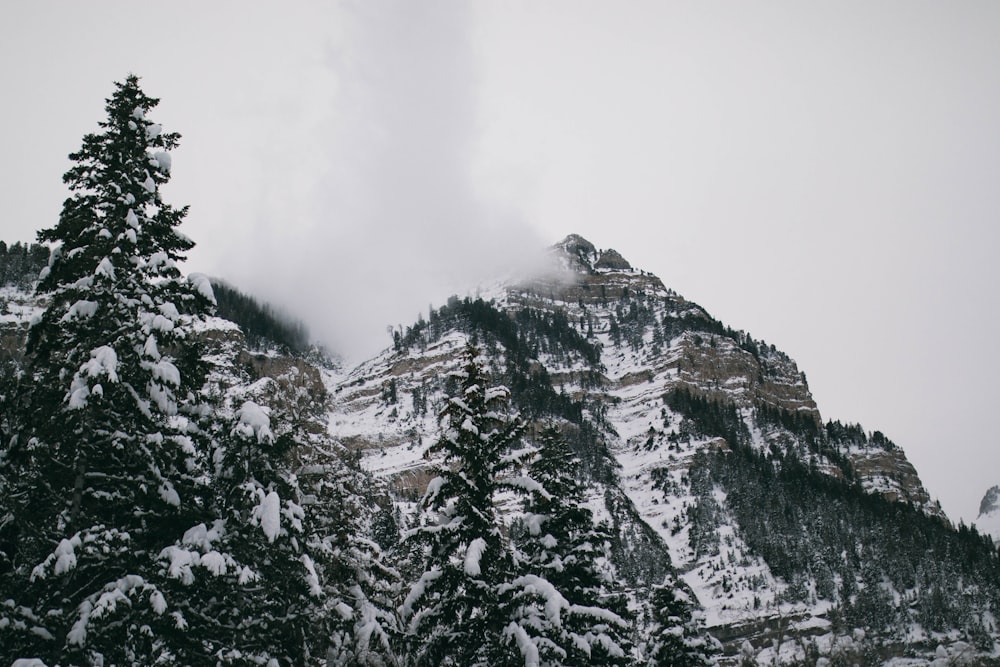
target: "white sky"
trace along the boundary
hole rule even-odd
[[[881,430],[902,446],[950,517],[972,520],[985,489],[1000,482],[996,428],[1000,361],[997,305],[1000,177],[1000,4],[993,2],[857,1],[821,2],[454,1],[256,2],[7,0],[0,15],[0,184],[0,239],[31,241],[36,230],[54,224],[66,192],[60,180],[84,133],[94,131],[114,81],[138,73],[148,94],[163,98],[154,120],[183,135],[166,198],[193,208],[183,230],[198,243],[187,267],[220,276],[287,307],[336,348],[355,358],[387,344],[386,324],[407,323],[454,291],[532,260],[536,250],[572,232],[616,250],[731,326],[746,330],[788,352],[806,373],[823,415]]]

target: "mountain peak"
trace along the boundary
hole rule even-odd
[[[1000,543],[1000,486],[993,486],[986,493],[981,501],[979,514],[975,520],[975,524],[980,533],[990,535],[996,542]]]
[[[980,517],[996,512],[1000,506],[1000,486],[994,486],[987,491],[982,500],[980,505],[979,514]]]
[[[632,270],[631,264],[619,253],[614,249],[599,250],[588,240],[577,234],[571,234],[553,246],[553,250],[561,254],[569,261],[571,268],[579,270],[592,271],[597,269],[618,270]]]

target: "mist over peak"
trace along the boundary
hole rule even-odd
[[[270,207],[261,214],[295,219],[262,219],[254,225],[254,238],[235,256],[223,259],[221,272],[236,283],[302,317],[319,340],[349,360],[373,353],[390,341],[377,336],[389,326],[411,321],[430,304],[499,276],[520,274],[539,264],[545,244],[514,209],[486,199],[473,184],[476,137],[477,83],[466,7],[424,2],[388,8],[380,3],[350,4],[343,38],[347,47],[331,51],[326,63],[336,84],[326,122],[317,125],[314,141],[324,169],[307,192],[308,200],[287,211]]]

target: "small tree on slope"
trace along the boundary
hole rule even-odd
[[[525,574],[514,581],[511,591],[517,603],[518,624],[536,647],[541,665],[626,665],[630,662],[629,622],[623,596],[614,594],[611,582],[602,577],[598,561],[602,557],[609,538],[606,529],[595,524],[592,512],[584,506],[584,487],[573,475],[579,464],[556,428],[550,427],[542,431],[537,453],[527,470],[530,478],[541,485],[530,489],[525,506],[525,515],[517,527],[517,543],[523,560],[518,569]]]
[[[519,420],[507,415],[509,395],[505,387],[490,387],[477,359],[478,351],[471,345],[466,349],[464,369],[459,374],[461,388],[441,412],[442,435],[427,453],[442,457],[423,499],[421,524],[407,536],[424,546],[424,571],[412,585],[400,611],[407,635],[409,656],[414,665],[467,667],[526,664],[506,631],[510,611],[502,604],[500,587],[510,580],[515,562],[496,507],[496,494],[512,480],[518,466],[514,450],[522,438],[523,427]]]
[[[696,610],[696,604],[673,577],[669,577],[664,583],[654,587],[650,603],[652,610],[652,626],[650,630],[650,639],[647,646],[648,659],[646,664],[652,667],[704,667],[715,664],[713,657],[721,648],[716,640],[707,634]]]
[[[399,633],[394,605],[399,591],[399,574],[388,564],[389,558],[371,537],[375,532],[375,517],[380,510],[375,501],[372,480],[367,474],[348,464],[339,445],[319,436],[300,449],[298,480],[307,500],[303,505],[312,518],[307,545],[324,585],[324,602],[323,613],[327,620],[319,635],[325,644],[327,667],[388,667],[399,664],[394,652],[394,641]]]

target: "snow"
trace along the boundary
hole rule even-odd
[[[172,578],[180,580],[184,585],[190,585],[194,583],[194,576],[192,567],[200,563],[200,554],[189,549],[173,546],[168,546],[159,553],[159,558],[168,560],[167,574]]]
[[[151,594],[149,598],[151,606],[157,615],[161,615],[166,611],[167,603],[160,590],[154,590]]]
[[[168,504],[175,507],[179,507],[181,502],[179,495],[171,483],[164,480],[159,489],[159,494],[162,500]]]
[[[134,229],[138,229],[139,225],[139,221],[133,209],[129,209],[125,221],[128,226]]]
[[[149,123],[146,127],[146,136],[147,140],[155,139],[157,137],[162,133],[162,125],[155,123]]]
[[[170,154],[164,151],[159,151],[154,154],[154,158],[158,165],[158,168],[164,173],[170,173],[172,166],[172,159]]]
[[[234,431],[244,437],[254,436],[259,443],[269,443],[273,441],[273,434],[270,428],[270,421],[267,413],[264,408],[251,401],[245,401],[237,413],[239,422]]]
[[[94,378],[105,376],[112,382],[118,382],[118,358],[114,349],[108,346],[101,346],[91,351],[91,359],[80,367],[79,375],[85,375]]]
[[[523,518],[523,522],[528,529],[530,535],[535,536],[540,535],[542,531],[542,525],[549,517],[548,515],[538,514],[526,514]]]
[[[425,593],[428,586],[442,576],[443,572],[435,568],[422,574],[419,580],[411,587],[410,591],[399,608],[400,613],[405,619],[413,614],[413,606]]]
[[[84,300],[79,300],[73,303],[61,319],[62,322],[69,322],[78,319],[84,319],[92,317],[98,311],[98,303],[94,301]]]
[[[157,409],[162,413],[169,416],[174,416],[177,412],[177,406],[174,400],[172,392],[162,387],[161,385],[154,382],[149,384],[148,388],[148,393],[151,403],[156,405]]]
[[[511,582],[511,586],[523,589],[526,593],[540,596],[544,601],[544,610],[547,618],[552,625],[560,628],[562,624],[561,615],[562,611],[572,609],[567,601],[549,581],[536,575],[526,575],[518,578]]]
[[[431,502],[437,495],[439,493],[445,482],[444,478],[439,476],[434,478],[428,483],[424,496],[424,502],[427,503]]]
[[[522,627],[513,622],[504,628],[504,634],[508,636],[513,636],[520,652],[524,660],[524,667],[539,667],[539,658],[538,649]]]
[[[142,184],[143,188],[147,190],[147,191],[151,193],[155,192],[156,186],[155,182],[151,176],[148,176]]]
[[[84,382],[79,385],[75,382],[71,389],[70,396],[68,402],[68,408],[71,410],[81,409],[87,405],[90,394],[90,389]]]
[[[164,251],[157,251],[150,256],[147,265],[151,268],[158,269],[162,266],[170,268],[176,265],[170,258],[168,254]]]
[[[150,334],[147,338],[144,344],[143,351],[144,356],[157,360],[161,358],[158,348],[157,340],[154,334]]]
[[[298,504],[291,500],[286,500],[284,509],[280,510],[282,515],[294,531],[298,532],[302,532],[302,520],[305,516],[304,509]]]
[[[184,618],[182,612],[176,611],[171,613],[171,615],[174,619],[175,623],[175,627],[180,630],[185,630],[188,626],[188,624]]]
[[[169,332],[173,330],[175,326],[172,320],[159,314],[157,314],[151,318],[148,323],[149,330],[156,331]]]
[[[546,500],[552,499],[552,495],[538,482],[531,477],[523,476],[519,476],[505,480],[506,484],[512,487],[517,488],[529,493],[536,493]]]
[[[1000,543],[1000,509],[995,509],[984,514],[980,514],[974,522],[977,529],[981,534],[988,535],[993,539],[995,544]]]
[[[74,568],[77,563],[77,558],[74,549],[82,544],[78,533],[73,538],[61,540],[54,553],[56,557],[56,562],[52,573],[57,576],[66,572]]]
[[[169,361],[161,359],[153,366],[152,373],[154,379],[165,384],[172,385],[176,387],[181,385],[180,373],[176,366]]]
[[[109,257],[105,257],[100,262],[95,272],[95,275],[102,275],[112,280],[115,280],[115,269]]]
[[[479,435],[479,429],[475,426],[470,417],[466,417],[461,426],[461,430],[471,433],[474,435]]]
[[[175,305],[171,302],[165,302],[159,305],[160,312],[163,316],[172,321],[175,321],[180,318],[179,312]]]
[[[344,620],[350,620],[353,615],[353,609],[346,603],[342,601],[338,601],[334,606],[335,609],[340,616]]]
[[[201,556],[199,564],[205,568],[214,575],[218,576],[226,574],[228,569],[227,564],[227,559],[217,551],[213,550]]]
[[[509,390],[503,386],[495,386],[487,389],[485,393],[485,401],[488,403],[498,399],[507,399],[510,395]]]
[[[467,551],[464,563],[464,570],[467,575],[471,577],[477,577],[481,575],[481,557],[487,545],[485,539],[481,538],[476,538],[470,544]]]
[[[195,288],[196,292],[204,297],[213,304],[217,303],[215,298],[210,279],[205,274],[197,273],[193,273],[188,275],[187,281]]]
[[[304,554],[299,558],[306,570],[306,580],[310,593],[314,597],[319,598],[323,596],[323,591],[315,566],[314,562],[308,554]]]
[[[280,533],[280,499],[278,495],[275,491],[269,491],[254,511],[254,518],[258,520],[263,531],[269,542],[273,543]]]

